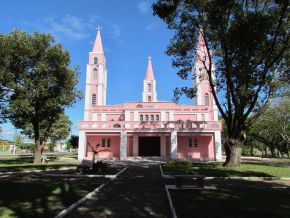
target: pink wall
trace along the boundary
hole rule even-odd
[[[214,154],[214,138],[213,134],[193,134],[190,136],[185,136],[179,135],[178,138],[178,158],[205,158],[214,159],[215,155]],[[194,138],[198,138],[198,147],[189,147],[188,144],[188,139],[189,137]]]
[[[87,135],[87,141],[93,146],[94,146],[99,143],[102,145],[102,138],[110,138],[111,140],[111,146],[109,147],[104,147],[100,146],[98,149],[98,150],[102,150],[106,149],[109,151],[101,152],[98,157],[100,158],[119,157],[120,155],[120,136],[107,135],[103,134],[105,135]],[[91,158],[93,153],[92,154],[92,150],[88,145],[87,148],[87,157]]]

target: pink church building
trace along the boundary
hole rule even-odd
[[[125,102],[119,105],[106,105],[107,78],[106,60],[103,49],[100,32],[99,29],[92,50],[89,54],[89,59],[86,72],[86,83],[84,117],[84,121],[80,121],[78,125],[79,131],[79,140],[78,159],[80,160],[92,157],[92,151],[88,143],[92,146],[101,145],[97,148],[105,151],[100,153],[100,158],[117,158],[121,160],[125,160],[130,157],[141,156],[158,156],[173,159],[196,159],[221,160],[222,156],[221,143],[221,123],[218,119],[218,110],[211,92],[207,78],[204,73],[203,66],[199,59],[197,58],[192,72],[197,76],[193,84],[197,89],[197,94],[195,98],[195,104],[189,105],[183,105],[168,101],[160,101],[157,97],[157,85],[154,75],[151,58],[148,59],[148,64],[143,85],[142,100],[137,102]],[[197,55],[206,53],[201,37],[197,50]]]

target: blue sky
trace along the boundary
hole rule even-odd
[[[123,102],[134,101],[139,101],[142,97],[143,80],[145,76],[148,55],[152,57],[154,73],[157,84],[158,100],[172,100],[174,88],[179,86],[190,85],[192,81],[182,81],[176,74],[177,70],[171,67],[171,58],[164,53],[165,50],[173,34],[159,18],[153,15],[151,6],[154,1],[150,0],[125,0],[121,1],[111,0],[52,0],[48,1],[40,0],[10,0],[1,2],[0,13],[1,24],[0,29],[1,33],[7,34],[13,29],[18,28],[29,32],[38,31],[52,34],[58,43],[61,43],[64,48],[70,51],[71,57],[71,66],[79,65],[80,67],[78,88],[84,93],[85,81],[85,71],[89,52],[92,48],[92,44],[95,38],[96,32],[96,28],[98,25],[102,27],[101,34],[107,62],[108,75],[107,94],[107,104],[119,104]],[[77,127],[77,122],[83,119],[84,98],[66,111],[73,123],[73,134],[78,134]],[[9,139],[13,138],[15,132],[14,127],[8,123],[1,125],[3,132],[0,138],[5,138]],[[182,99],[180,103],[191,103],[193,100]]]

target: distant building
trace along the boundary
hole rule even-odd
[[[79,143],[78,158],[81,160],[85,158],[91,158],[92,154],[92,150],[88,144],[92,146],[100,145],[99,149],[108,151],[101,152],[99,157],[104,158],[108,158],[115,157],[125,161],[127,157],[138,156],[157,156],[168,157],[174,159],[191,158],[202,159],[221,160],[222,156],[221,145],[221,123],[218,119],[218,110],[211,92],[208,79],[202,63],[200,59],[196,59],[196,63],[193,69],[193,73],[197,76],[193,84],[197,89],[197,95],[195,99],[196,105],[182,105],[167,101],[160,101],[157,97],[157,86],[153,71],[151,58],[149,56],[147,69],[143,85],[142,101],[136,102],[126,102],[120,105],[106,105],[107,79],[106,59],[104,55],[100,31],[98,30],[92,51],[89,54],[89,60],[87,65],[86,82],[84,121],[79,122]],[[202,39],[200,36],[197,51],[202,57],[206,58],[205,47]]]

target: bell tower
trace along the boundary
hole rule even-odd
[[[203,36],[203,32],[204,31],[200,30],[197,47],[195,61],[195,65],[193,68],[193,74],[195,77],[193,86],[196,87],[196,91],[195,102],[196,105],[203,105],[210,108],[212,113],[212,117],[214,121],[218,121],[218,109],[212,93],[209,81],[208,74],[205,68],[206,65],[207,69],[209,66],[207,48],[206,48]],[[212,68],[211,75],[212,79],[215,80],[215,68],[214,64],[212,64]]]
[[[145,79],[143,85],[143,102],[156,102],[157,100],[156,84],[156,80],[154,79],[154,75],[152,65],[152,60],[150,56],[148,58],[148,64]]]
[[[106,105],[106,94],[107,78],[106,59],[104,55],[100,31],[101,27],[97,27],[97,35],[91,52],[89,52],[89,61],[87,65],[86,74],[86,81],[85,104],[85,121],[89,121],[89,112],[96,106],[101,106]]]

